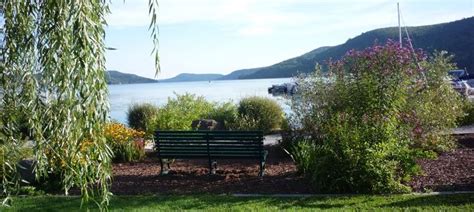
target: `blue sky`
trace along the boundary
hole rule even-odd
[[[159,22],[160,28],[160,52],[162,72],[158,75],[159,79],[172,77],[180,73],[217,73],[226,74],[238,69],[266,66],[303,54],[318,47],[342,44],[347,40],[369,30],[397,25],[396,0],[193,0],[160,0]],[[107,52],[107,68],[152,78],[154,74],[154,59],[150,54],[153,45],[147,29],[149,21],[147,6],[149,0],[112,0],[111,13],[107,18],[108,24],[106,42],[109,47],[117,48],[117,50]],[[451,21],[474,16],[474,0],[399,0],[404,24],[410,26],[424,25]]]

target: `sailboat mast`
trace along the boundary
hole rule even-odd
[[[398,18],[398,22],[399,34],[399,38],[400,48],[402,48],[402,33],[400,19],[400,13],[399,2],[397,2],[397,6]]]

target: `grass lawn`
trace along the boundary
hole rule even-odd
[[[412,210],[419,210],[442,211],[447,210],[470,211],[474,211],[474,194],[454,194],[450,195],[389,195],[385,196],[379,195],[335,196],[312,197],[302,198],[262,197],[241,197],[210,195],[186,195],[180,196],[176,195],[166,196],[114,196],[110,204],[109,209],[113,211],[133,211],[180,210],[211,210],[215,211],[230,210],[242,211],[255,210],[261,211],[262,210],[332,210],[336,211],[345,210],[385,209],[396,210],[405,209]],[[42,196],[34,197],[18,197],[14,198],[13,207],[7,208],[0,206],[0,211],[79,211],[80,199],[76,197]]]

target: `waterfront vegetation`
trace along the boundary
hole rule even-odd
[[[466,126],[474,124],[474,103],[468,100],[466,100],[465,102],[464,100],[463,109],[464,115],[457,120],[459,126]]]
[[[219,124],[218,129],[223,130],[261,130],[267,133],[281,129],[284,117],[284,113],[276,101],[265,97],[250,97],[244,98],[237,104],[230,102],[226,102],[220,103],[208,101],[203,97],[188,93],[182,95],[178,94],[169,98],[166,104],[160,107],[151,105],[147,103],[133,105],[129,108],[128,113],[129,126],[138,130],[146,129],[148,135],[152,135],[154,130],[192,130],[192,121],[202,119],[211,119],[216,120]],[[134,117],[142,117],[139,119]]]
[[[261,130],[266,133],[279,132],[284,128],[286,137],[282,146],[290,153],[300,173],[315,191],[323,193],[353,193],[376,194],[409,193],[412,189],[406,184],[414,175],[423,174],[416,160],[436,157],[439,152],[447,151],[453,148],[453,138],[447,133],[459,123],[472,124],[473,105],[463,105],[462,98],[446,83],[447,71],[455,67],[449,62],[452,58],[441,52],[428,56],[423,51],[402,47],[391,41],[384,45],[375,45],[362,51],[350,51],[341,60],[330,62],[325,72],[318,66],[315,72],[297,78],[298,94],[291,102],[292,114],[286,118],[275,100],[259,97],[246,97],[236,104],[231,102],[218,103],[207,101],[204,97],[188,94],[171,96],[164,106],[132,105],[128,112],[129,128],[122,124],[107,121],[108,108],[105,75],[105,17],[108,12],[108,1],[75,1],[57,0],[54,5],[49,1],[8,1],[4,4],[5,34],[1,80],[2,99],[1,108],[0,154],[3,204],[14,204],[10,209],[3,205],[2,210],[75,210],[83,203],[84,208],[99,209],[175,210],[190,209],[232,210],[369,209],[377,208],[389,209],[473,210],[474,196],[470,194],[423,196],[412,195],[366,196],[329,196],[304,198],[240,197],[207,195],[163,196],[123,196],[111,198],[112,160],[122,162],[136,162],[144,158],[144,139],[152,139],[154,130],[194,130],[191,124],[194,120],[211,119],[218,121],[222,130]],[[18,162],[23,159],[32,159],[37,182],[25,187],[19,172]],[[80,197],[39,196],[35,197],[10,197],[19,193],[33,194],[62,191],[66,194],[75,189]],[[157,0],[150,0],[151,26],[154,45],[158,45],[156,17]],[[155,48],[156,71],[159,72],[159,58]]]
[[[453,139],[448,132],[455,127],[458,119],[464,115],[462,109],[462,100],[459,94],[455,92],[445,80],[447,76],[446,70],[453,70],[453,65],[449,62],[451,58],[440,52],[430,57],[420,50],[413,52],[409,47],[400,47],[398,43],[389,41],[385,46],[376,45],[361,51],[350,51],[341,60],[330,63],[328,72],[324,74],[318,68],[315,73],[298,79],[300,96],[292,102],[294,116],[292,117],[293,131],[298,134],[290,140],[289,149],[301,173],[311,180],[311,184],[317,191],[325,193],[398,193],[412,191],[404,183],[410,181],[411,177],[423,173],[416,161],[422,158],[435,158],[438,152],[448,151],[454,147]]]
[[[331,63],[329,72],[323,73],[318,68],[314,74],[297,77],[299,92],[292,100],[292,116],[285,117],[279,105],[273,100],[261,97],[247,97],[236,103],[229,102],[219,103],[209,101],[202,97],[191,94],[175,95],[162,106],[147,104],[133,104],[128,111],[128,127],[122,124],[110,122],[104,124],[103,131],[110,158],[117,162],[139,162],[146,157],[144,149],[145,139],[153,139],[153,131],[157,129],[192,130],[191,122],[200,119],[212,119],[221,123],[222,130],[261,130],[267,133],[282,131],[285,135],[282,145],[292,156],[300,174],[306,178],[314,190],[323,193],[354,193],[375,194],[408,193],[411,189],[407,184],[412,176],[423,173],[415,161],[421,158],[435,158],[437,153],[449,150],[453,147],[453,139],[444,132],[456,126],[456,122],[469,123],[470,105],[464,103],[461,97],[444,82],[447,70],[452,68],[448,57],[441,53],[428,57],[422,51],[417,51],[413,59],[409,49],[397,47],[396,43],[390,42],[383,46],[374,46],[363,51],[350,52],[342,60]],[[199,197],[195,195],[177,196],[122,196],[111,198],[111,209],[163,210],[196,209],[232,209],[243,210],[247,208],[267,210],[293,209],[370,209],[374,208],[389,209],[430,209],[435,210],[472,209],[472,193],[446,196],[391,195],[387,196],[330,196],[303,198],[241,197],[206,195]],[[15,198],[13,210],[24,210],[37,207],[38,202],[48,202],[42,210],[62,210],[77,209],[80,199],[73,197],[43,196],[45,192],[63,190],[62,174],[52,171],[48,176],[41,178],[38,186],[18,187],[17,192],[24,194],[41,194],[37,197]],[[94,139],[89,139],[80,143],[77,150],[85,155],[94,150]],[[36,157],[30,148],[17,150],[16,158],[10,157],[10,161]],[[30,131],[20,130],[19,134],[24,140],[32,135]],[[58,167],[66,166],[66,162],[58,155],[55,159],[59,160]],[[85,203],[84,207],[93,209],[97,205]],[[26,121],[18,119],[18,126],[24,126]],[[5,147],[1,152],[4,159],[7,154]]]

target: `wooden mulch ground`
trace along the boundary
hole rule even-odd
[[[179,194],[204,193],[221,194],[238,193],[273,194],[307,194],[314,193],[304,178],[297,174],[296,167],[290,158],[276,146],[268,147],[269,155],[267,162],[266,173],[263,178],[258,177],[259,167],[257,161],[245,160],[222,160],[218,161],[217,175],[208,175],[207,160],[177,160],[172,164],[170,173],[166,176],[160,176],[160,166],[158,160],[151,154],[144,162],[134,163],[118,163],[113,165],[113,179],[112,190],[114,194],[124,195],[147,194]],[[416,177],[408,184],[416,191],[452,191],[467,190],[474,191],[474,137],[461,137],[459,141],[459,147],[453,151],[441,154],[436,160],[420,160],[419,163],[425,172],[423,176]]]

